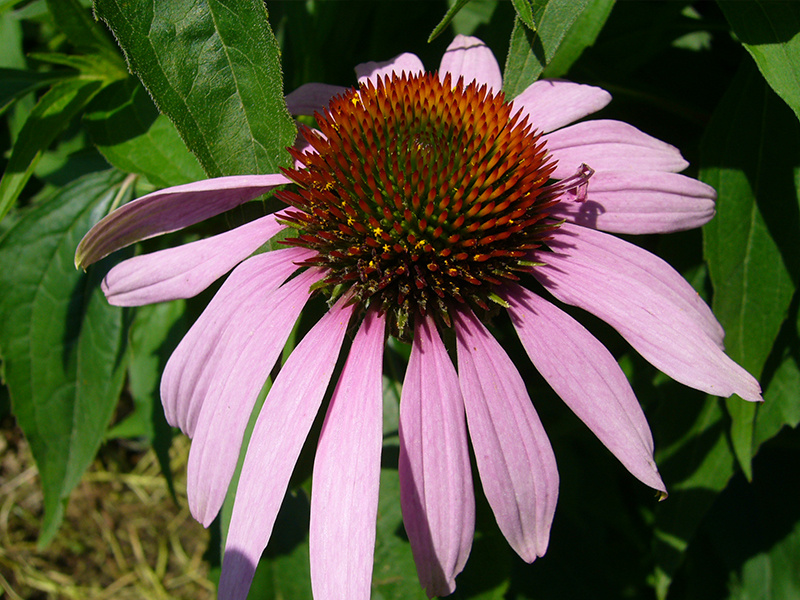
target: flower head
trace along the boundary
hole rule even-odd
[[[430,596],[450,594],[470,552],[475,519],[468,437],[485,494],[508,544],[527,562],[546,552],[559,487],[555,458],[519,372],[483,322],[505,309],[533,364],[564,401],[636,478],[660,492],[666,491],[653,460],[653,441],[644,414],[611,352],[549,298],[587,310],[613,326],[644,358],[679,382],[713,394],[761,400],[757,382],[723,353],[721,326],[689,284],[660,258],[605,232],[634,234],[675,231],[700,226],[714,216],[714,190],[677,172],[687,167],[678,150],[619,121],[593,120],[570,124],[604,107],[611,97],[599,88],[558,81],[537,81],[510,102],[503,96],[498,62],[478,39],[458,36],[443,57],[438,74],[425,73],[418,58],[408,53],[386,63],[359,65],[357,89],[308,84],[286,97],[292,112],[316,115],[317,129],[304,128],[292,154],[296,165],[280,174],[221,178],[155,192],[119,208],[90,231],[78,249],[76,262],[84,265],[134,241],[187,226],[259,196],[281,184],[296,184],[276,193],[289,207],[221,235],[125,261],[110,271],[103,287],[112,304],[136,305],[195,295],[229,270],[234,269],[169,360],[161,384],[167,420],[194,438],[189,461],[189,502],[193,515],[207,526],[218,513],[234,470],[247,421],[260,391],[309,296],[322,293],[331,307],[294,349],[270,389],[249,442],[235,501],[220,584],[220,597],[243,598],[272,529],[298,455],[322,403],[349,327],[356,331],[324,420],[314,465],[310,533],[312,584],[316,598],[369,598],[381,452],[381,367],[386,335],[408,340],[413,345],[400,399],[400,473],[402,514],[422,584]],[[250,256],[266,241],[287,225],[295,230],[283,249]],[[456,365],[441,339],[444,332],[455,334]]]

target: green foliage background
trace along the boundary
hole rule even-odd
[[[56,536],[69,495],[104,440],[116,437],[147,438],[164,461],[171,434],[161,413],[157,384],[164,354],[210,297],[133,310],[109,307],[98,284],[118,255],[80,272],[73,268],[74,247],[86,231],[113,207],[153,190],[211,176],[271,172],[288,163],[295,130],[282,95],[311,80],[352,86],[354,64],[414,51],[433,70],[455,33],[477,35],[492,48],[504,68],[504,92],[511,98],[540,77],[563,77],[609,89],[615,101],[597,116],[621,119],[679,147],[691,162],[690,173],[718,189],[717,216],[701,231],[632,239],[675,265],[710,303],[725,329],[727,352],[762,381],[764,405],[707,397],[667,379],[634,353],[606,325],[580,315],[620,360],[654,428],[658,462],[671,497],[660,504],[599,445],[522,358],[518,362],[555,448],[563,487],[547,556],[528,566],[507,547],[478,492],[478,529],[470,561],[458,581],[457,598],[731,598],[800,598],[800,345],[797,289],[800,271],[800,2],[755,0],[640,2],[605,0],[460,0],[419,2],[207,0],[95,0],[0,0],[0,167],[0,351],[3,381],[0,414],[12,413],[29,441],[42,477],[46,506],[40,541],[44,546]],[[398,385],[408,349],[391,348],[385,378],[385,443],[373,593],[376,599],[423,598],[401,524],[396,466]],[[307,528],[311,440],[249,597],[309,599]],[[260,202],[186,231],[143,243],[134,252],[156,249],[229,227],[264,210]],[[124,422],[111,422],[123,386],[134,400],[135,410]],[[497,333],[513,357],[524,357],[513,335],[500,322]],[[215,526],[223,538],[230,501]]]

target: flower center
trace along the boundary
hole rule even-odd
[[[450,308],[459,303],[486,310],[496,296],[492,291],[531,266],[524,259],[558,223],[546,216],[565,186],[547,185],[556,163],[550,158],[540,137],[512,108],[501,93],[494,94],[473,82],[466,86],[430,73],[417,75],[387,76],[374,84],[367,82],[332,99],[322,115],[316,114],[319,131],[303,128],[302,134],[313,150],[290,152],[305,168],[284,170],[285,175],[297,184],[297,190],[278,192],[278,197],[298,210],[287,209],[285,222],[300,232],[285,243],[316,250],[317,255],[304,264],[323,268],[327,275],[318,286],[333,298],[345,293],[364,307],[375,305],[389,317],[390,333],[408,339],[416,314],[432,314],[441,325],[450,326]]]

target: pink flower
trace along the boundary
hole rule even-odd
[[[369,598],[382,440],[382,359],[387,334],[413,341],[400,407],[400,480],[403,517],[421,581],[429,596],[450,594],[470,552],[474,526],[474,499],[467,439],[469,435],[485,495],[509,544],[527,562],[545,553],[558,493],[558,475],[553,453],[518,370],[482,322],[495,309],[506,309],[532,362],[561,398],[635,477],[660,492],[666,491],[653,459],[653,440],[643,412],[617,362],[596,338],[547,298],[580,307],[609,323],[649,362],[683,384],[716,395],[760,401],[759,383],[723,353],[723,331],[708,307],[682,277],[661,259],[608,233],[662,233],[698,227],[713,217],[715,193],[709,186],[676,173],[688,166],[677,149],[619,121],[576,121],[605,107],[611,95],[599,88],[562,81],[536,81],[509,104],[502,99],[500,69],[490,50],[477,39],[458,36],[445,53],[437,75],[428,75],[413,54],[358,66],[359,89],[309,84],[286,96],[293,113],[317,114],[320,130],[305,130],[293,153],[296,168],[277,174],[218,178],[158,191],[119,208],[89,232],[78,249],[76,263],[84,266],[130,243],[191,225],[293,181],[298,187],[277,193],[290,207],[218,236],[123,261],[108,274],[103,287],[111,304],[129,306],[193,296],[233,268],[232,273],[173,354],[164,372],[161,391],[167,420],[193,438],[188,470],[189,503],[194,516],[207,527],[219,511],[234,470],[248,416],[312,290],[328,295],[331,308],[295,348],[274,382],[255,425],[237,490],[220,584],[220,598],[245,598],[259,557],[266,545],[295,464],[328,387],[349,326],[357,329],[324,421],[314,466],[310,532],[312,586],[316,598]],[[287,223],[299,231],[284,249],[250,256]],[[456,366],[440,336],[449,329],[455,333]]]

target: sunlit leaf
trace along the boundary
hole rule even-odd
[[[189,152],[172,123],[157,111],[146,91],[135,80],[129,79],[114,84],[102,92],[91,105],[91,111],[85,115],[84,121],[92,138],[98,149],[112,165],[124,171],[144,175],[150,182],[162,188],[200,180],[206,176],[195,156]]]
[[[786,315],[795,287],[790,273],[797,268],[797,241],[800,237],[798,195],[793,169],[800,168],[800,125],[749,64],[745,64],[717,109],[707,130],[701,152],[701,178],[718,190],[717,215],[704,229],[704,251],[714,289],[713,308],[726,332],[725,344],[728,354],[758,378]],[[737,457],[746,474],[750,475],[753,429],[756,406],[734,397],[726,403],[733,421],[731,435]]]
[[[75,246],[88,229],[105,214],[115,197],[122,174],[110,171],[90,175],[66,187],[25,215],[0,241],[0,285],[4,291],[0,298],[0,346],[3,358],[4,378],[10,391],[14,413],[30,445],[37,464],[44,493],[44,517],[40,538],[42,546],[53,538],[61,522],[68,496],[95,455],[113,413],[125,372],[124,350],[125,326],[122,310],[109,306],[100,289],[100,281],[104,273],[103,262],[85,272],[75,271],[72,261]]]
[[[450,23],[456,15],[470,0],[455,0],[441,20],[434,29],[428,38],[429,43],[439,36]]]
[[[747,2],[735,0],[720,0],[719,4],[723,11],[735,34],[755,60],[761,73],[773,89],[789,106],[800,120],[800,3],[780,0],[758,0]]]
[[[564,76],[587,48],[593,45],[604,26],[615,4],[615,0],[590,0],[585,9],[570,28],[555,54],[545,68],[542,74],[542,78],[558,78]]]
[[[508,96],[513,98],[540,77],[545,68],[553,58],[571,27],[589,4],[589,0],[537,0],[533,7],[533,20],[537,26],[535,33],[517,18],[512,32],[508,56],[506,61],[503,82],[503,89]]]
[[[236,3],[217,0],[175,0],[168,2],[97,0],[95,6],[97,15],[107,22],[124,51],[131,70],[141,79],[161,111],[173,121],[189,149],[195,154],[209,176],[276,172],[279,166],[288,164],[289,156],[285,149],[294,142],[295,127],[286,109],[283,94],[279,50],[269,25],[264,3],[257,0]]]
[[[82,79],[75,78],[58,82],[47,93],[43,95],[28,117],[17,139],[4,174],[0,183],[0,219],[2,219],[17,199],[31,175],[43,152],[50,144],[69,124],[74,116],[84,109],[91,99],[105,85],[102,80]]]

